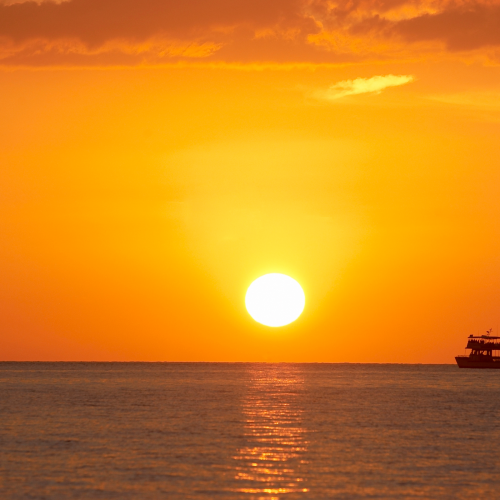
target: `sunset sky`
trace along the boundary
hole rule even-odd
[[[0,0],[0,360],[280,361],[454,363],[454,356],[464,352],[465,337],[500,325],[500,1],[311,0],[104,0],[34,1]],[[303,286],[307,305],[297,322],[273,329],[257,323],[246,313],[244,295],[253,279],[270,272],[289,274]]]

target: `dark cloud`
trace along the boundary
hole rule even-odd
[[[74,0],[57,4],[50,2],[41,3],[29,2],[0,6],[0,35],[19,42],[40,38],[47,39],[75,38],[90,46],[100,45],[111,39],[143,40],[156,35],[167,35],[172,37],[183,38],[206,34],[210,30],[246,25],[259,29],[283,24],[291,28],[312,29],[314,24],[301,13],[300,0],[115,0]]]
[[[411,50],[411,44],[418,42],[440,42],[450,51],[468,51],[500,45],[500,5],[496,4],[469,3],[460,5],[448,4],[443,5],[438,13],[424,13],[410,18],[397,21],[391,20],[378,13],[364,18],[351,24],[347,31],[353,35],[378,37],[379,39],[392,40],[406,43]],[[439,10],[440,4],[436,3],[432,6]]]
[[[356,61],[389,57],[379,47],[387,48],[392,40],[412,54],[414,42],[433,41],[446,45],[450,51],[472,50],[500,44],[500,5],[496,3],[481,3],[458,0],[339,0],[334,3],[324,0],[72,0],[58,3],[48,1],[0,4],[0,65],[94,65],[155,63],[191,58],[230,62],[307,62],[314,63]]]
[[[489,46],[500,45],[500,5],[483,5],[475,3],[471,5],[465,5],[447,10],[433,15],[428,14],[399,22],[392,27],[393,32],[410,42],[436,40],[444,42],[449,49],[455,51],[471,50]]]

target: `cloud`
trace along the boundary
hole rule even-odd
[[[303,10],[304,0],[106,0],[28,1],[4,0],[0,5],[0,63],[6,65],[103,64],[119,64],[160,63],[166,60],[180,60],[195,57],[210,57],[225,47],[218,60],[227,61],[261,61],[267,57],[272,61],[287,54],[293,59],[294,47],[297,53],[315,51],[304,43],[308,35],[319,30],[317,23]],[[169,48],[186,45],[211,49],[203,50],[177,51]],[[307,61],[311,55],[302,55],[302,59]],[[143,50],[149,46],[152,50]]]
[[[458,106],[464,108],[469,108],[491,112],[494,116],[496,121],[500,120],[498,113],[500,109],[500,92],[482,91],[468,91],[470,92],[465,92],[449,94],[433,95],[427,96],[428,99],[449,105]]]
[[[219,32],[230,31],[239,26],[245,26],[251,30],[272,28],[283,22],[290,28],[301,29],[302,25],[312,24],[300,13],[301,0],[184,0],[180,2],[176,0],[73,0],[59,3],[30,1],[0,6],[0,36],[6,37],[16,42],[38,39],[52,40],[64,38],[77,39],[81,42],[90,46],[95,46],[114,39],[130,39],[143,41],[154,36],[164,35],[168,38],[191,38]]]
[[[401,36],[406,40],[412,42],[419,41],[438,40],[445,43],[448,49],[454,51],[466,51],[488,46],[500,46],[500,5],[484,5],[472,3],[447,10],[433,15],[426,14],[399,22],[393,27],[393,31]]]
[[[401,75],[397,76],[391,74],[383,76],[376,76],[369,78],[359,78],[352,80],[347,80],[341,81],[331,86],[328,90],[315,94],[315,96],[322,99],[333,100],[339,99],[348,96],[369,93],[379,94],[385,89],[389,87],[400,86],[414,81],[414,77],[410,75]]]
[[[114,65],[161,64],[167,62],[205,60],[213,62],[253,64],[276,63],[338,64],[352,62],[411,59],[425,51],[452,54],[458,51],[475,51],[500,46],[500,0],[335,0],[160,0],[0,0],[0,66]]]

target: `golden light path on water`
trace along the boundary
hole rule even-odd
[[[272,370],[261,370],[257,367],[251,367],[249,388],[242,402],[242,410],[245,417],[245,431],[246,445],[239,449],[237,455],[233,457],[237,464],[235,468],[235,479],[243,483],[236,491],[260,499],[277,499],[288,493],[305,493],[309,491],[300,472],[301,465],[305,463],[304,455],[307,449],[306,430],[302,424],[302,410],[297,403],[298,390],[303,384],[303,378],[292,368],[281,365]]]

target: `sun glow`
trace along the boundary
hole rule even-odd
[[[248,288],[245,299],[246,309],[254,320],[264,325],[272,327],[278,327],[286,325],[294,321],[299,317],[303,310],[305,305],[305,295],[299,283],[295,280],[287,275],[276,273],[271,273],[257,278]]]

